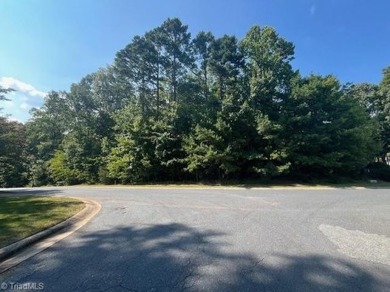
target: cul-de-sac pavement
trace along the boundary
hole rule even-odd
[[[29,286],[49,291],[281,291],[390,291],[390,189],[294,189],[175,188],[78,187],[55,187],[15,191],[24,194],[64,195],[96,200],[103,208],[90,222],[74,233],[45,250],[0,275],[0,282],[7,283],[10,291],[10,283],[43,283],[43,286]]]

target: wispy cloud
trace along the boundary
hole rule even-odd
[[[20,91],[27,94],[32,96],[44,98],[46,94],[47,93],[36,89],[35,87],[30,84],[21,81],[11,77],[1,77],[0,80],[0,86],[4,87],[5,88],[11,88],[15,90]]]
[[[313,4],[310,8],[310,16],[314,16],[316,12],[316,8],[317,9],[315,4]]]
[[[1,101],[0,108],[4,108],[0,114],[4,114],[9,115],[9,118],[13,120],[23,121],[27,121],[30,116],[29,112],[31,108],[36,107],[40,107],[43,103],[43,99],[47,93],[36,88],[32,85],[16,79],[11,77],[0,77],[0,86],[4,88],[11,88],[16,90],[12,92],[7,94],[7,98],[11,99],[8,101]]]

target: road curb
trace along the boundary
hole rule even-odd
[[[0,274],[23,261],[31,257],[73,233],[83,226],[95,216],[101,210],[101,205],[97,202],[93,200],[76,197],[70,197],[79,200],[85,203],[85,206],[83,210],[64,221],[40,232],[0,249]]]

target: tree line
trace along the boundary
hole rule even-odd
[[[381,84],[341,84],[337,77],[315,75],[303,76],[291,66],[294,55],[294,45],[282,37],[271,27],[252,26],[242,40],[230,35],[216,37],[210,32],[200,32],[194,38],[178,18],[168,19],[160,26],[140,36],[135,36],[128,45],[117,53],[113,64],[84,77],[67,91],[52,91],[46,96],[43,107],[31,110],[32,118],[25,124],[10,121],[5,117],[0,118],[0,186],[94,183],[119,183],[123,184],[143,182],[231,180],[274,178],[285,178],[299,180],[342,176],[359,177],[371,164],[387,168],[390,150],[390,67],[384,69]],[[5,99],[7,90],[0,89],[1,99]]]

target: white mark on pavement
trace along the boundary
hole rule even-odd
[[[321,224],[318,228],[322,233],[328,237],[328,239],[338,247],[338,251],[354,258],[390,265],[390,238],[383,235],[371,234],[356,230],[348,230],[341,227]]]

